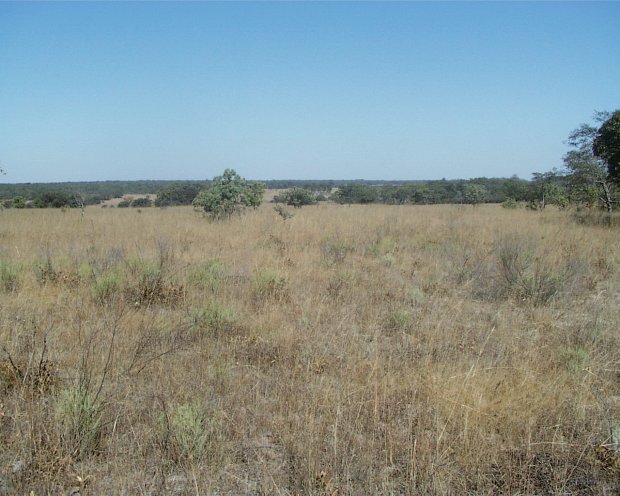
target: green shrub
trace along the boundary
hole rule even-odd
[[[286,204],[295,208],[300,208],[305,205],[311,205],[317,203],[316,195],[306,189],[302,188],[293,188],[283,193],[283,199]]]
[[[388,314],[387,319],[385,323],[385,329],[389,332],[404,332],[408,331],[411,327],[413,320],[411,314],[403,310],[397,310],[399,309],[393,311]]]
[[[17,196],[13,199],[12,203],[12,207],[18,209],[22,209],[26,207],[26,200],[21,196]]]
[[[287,298],[287,279],[276,270],[264,269],[261,268],[256,270],[252,278],[252,286],[254,291],[255,299],[264,301],[269,299],[280,301]]]
[[[506,209],[515,209],[519,206],[518,205],[517,201],[513,198],[508,198],[503,202],[502,202],[501,206]]]
[[[127,260],[127,271],[130,276],[126,282],[124,290],[127,299],[132,303],[137,306],[144,304],[149,305],[161,303],[173,304],[185,296],[185,289],[180,285],[173,283],[165,276],[162,267],[166,263],[163,259],[158,263],[139,257]]]
[[[224,306],[216,301],[211,301],[205,308],[195,309],[190,313],[189,320],[192,328],[202,334],[205,333],[214,334],[225,333],[233,328],[236,320],[235,312],[231,309]]]
[[[178,404],[166,420],[167,424],[165,427],[166,433],[170,438],[170,446],[172,457],[178,461],[188,461],[193,462],[198,461],[205,455],[205,451],[209,440],[209,431],[206,417],[198,404],[194,403]]]
[[[19,288],[21,281],[21,275],[22,269],[21,265],[8,261],[0,261],[0,281],[2,290],[9,292],[15,291]]]
[[[199,288],[208,290],[214,293],[218,291],[226,274],[226,267],[224,263],[217,258],[210,258],[197,267],[195,270],[190,273],[188,279],[191,284]]]
[[[153,203],[151,199],[147,197],[143,197],[135,199],[131,202],[131,207],[139,208],[150,207],[151,207]]]
[[[387,255],[394,255],[398,248],[398,243],[393,238],[387,237],[382,237],[376,241],[371,244],[368,248],[368,252],[372,255],[378,258],[384,257]]]
[[[249,182],[242,178],[233,169],[226,169],[222,176],[215,176],[209,188],[200,192],[194,199],[193,204],[196,208],[202,209],[212,220],[223,220],[228,219],[233,215],[241,213],[246,207],[257,208],[261,204],[264,191],[264,184],[256,182]]]
[[[81,385],[75,385],[61,390],[56,402],[56,417],[60,430],[60,436],[64,447],[71,456],[78,456],[95,452],[100,442],[102,427],[102,406],[96,399],[93,394]]]
[[[538,304],[545,304],[560,291],[570,274],[557,271],[536,252],[534,241],[513,236],[509,236],[500,240],[496,245],[495,249],[498,257],[498,267],[501,287],[503,295],[511,295],[522,301],[528,301]]]
[[[111,270],[106,272],[95,281],[94,290],[96,300],[101,303],[109,301],[118,293],[121,287],[121,277],[117,270]]]

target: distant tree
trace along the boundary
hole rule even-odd
[[[194,206],[203,209],[209,217],[216,220],[229,219],[232,215],[240,213],[247,207],[257,208],[261,203],[264,191],[264,187],[262,183],[250,182],[241,177],[232,169],[226,169],[222,176],[218,176],[214,178],[209,188],[200,192],[193,202]]]
[[[153,203],[151,199],[147,197],[141,197],[134,199],[131,203],[131,207],[143,208],[147,207],[151,207]]]
[[[594,156],[604,161],[607,167],[607,171],[610,179],[617,184],[620,184],[620,110],[617,110],[612,113],[599,113],[600,117],[605,115],[606,119],[598,129],[593,140],[592,149]]]
[[[543,209],[549,204],[553,204],[562,207],[567,206],[568,201],[563,183],[563,179],[561,173],[555,169],[542,173],[536,172],[532,174],[532,196],[530,199],[530,208],[539,209]]]
[[[337,203],[346,204],[356,203],[365,204],[376,202],[378,198],[378,192],[377,188],[369,185],[357,183],[351,183],[340,186],[337,192],[333,196],[333,198]]]
[[[284,203],[295,208],[300,208],[305,205],[309,205],[314,204],[317,202],[316,196],[310,191],[304,188],[293,188],[284,192],[283,197]]]
[[[528,181],[521,179],[518,176],[514,175],[503,182],[502,192],[506,198],[511,198],[517,201],[522,201],[527,199],[528,191]]]
[[[25,199],[21,196],[16,196],[18,197],[13,198],[12,207],[18,209],[22,209],[26,207],[26,203]]]
[[[473,184],[465,184],[463,190],[463,201],[468,204],[475,206],[485,201],[487,192],[486,188],[484,186],[477,184]]]
[[[155,200],[155,206],[191,205],[193,201],[201,190],[202,186],[199,184],[176,184],[167,187],[159,191]]]

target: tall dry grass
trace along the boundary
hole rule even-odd
[[[618,230],[578,225],[564,212],[507,211],[496,206],[316,206],[302,209],[285,222],[266,204],[261,209],[225,223],[210,223],[188,208],[107,210],[88,208],[82,221],[79,212],[47,210],[3,211],[0,222],[0,482],[8,493],[58,494],[73,487],[86,494],[609,494],[619,491],[618,456],[613,453],[620,431],[620,336],[618,332],[620,239]]]

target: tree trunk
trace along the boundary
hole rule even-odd
[[[614,200],[611,198],[611,194],[609,188],[609,186],[606,181],[601,181],[600,183],[605,195],[603,199],[602,197],[601,199],[604,203],[607,209],[608,214],[611,216],[613,209],[613,204]]]

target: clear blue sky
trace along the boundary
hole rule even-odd
[[[172,2],[104,3],[0,2],[0,166],[8,172],[0,181],[21,182],[133,179],[206,179],[231,166],[246,178],[417,179],[519,176],[529,179],[531,173],[561,165],[567,134],[598,110],[620,109],[620,3],[570,2],[535,3],[299,2],[250,3]]]

